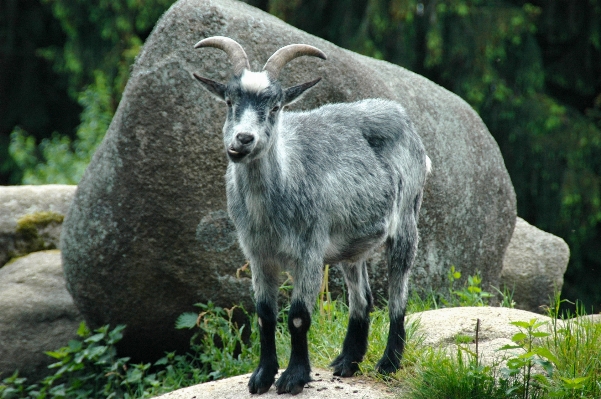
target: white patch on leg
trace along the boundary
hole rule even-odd
[[[432,164],[431,160],[427,155],[426,157],[426,170],[427,174],[430,174],[432,171]]]
[[[241,77],[241,85],[243,89],[247,91],[251,91],[259,93],[265,89],[270,85],[270,82],[266,72],[254,72],[245,70]]]
[[[300,318],[294,318],[293,321],[293,325],[297,328],[301,327],[302,323],[302,319]]]
[[[262,319],[259,317],[258,319],[258,323],[261,328],[263,325]]]

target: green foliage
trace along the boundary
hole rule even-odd
[[[584,310],[580,304],[574,317],[561,319],[553,318],[550,325],[536,320],[511,322],[519,330],[511,337],[513,344],[499,348],[499,352],[507,352],[502,364],[496,363],[485,366],[480,363],[478,353],[466,348],[467,337],[457,336],[457,351],[454,356],[442,349],[432,348],[422,348],[409,369],[404,369],[402,377],[407,379],[409,384],[409,399],[438,397],[459,398],[511,398],[522,399],[545,398],[598,398],[601,394],[601,324],[585,316]],[[559,315],[560,301],[558,296],[551,308],[551,316]]]
[[[4,379],[0,384],[0,399],[24,398],[27,397],[27,393],[26,378],[20,377],[17,370],[9,377]]]
[[[174,0],[133,1],[129,0],[104,0],[93,2],[78,0],[40,0],[43,4],[52,10],[52,14],[59,23],[65,36],[65,42],[62,46],[52,45],[37,49],[36,54],[52,64],[59,75],[68,77],[68,92],[72,98],[76,98],[83,109],[75,138],[53,131],[36,146],[36,140],[22,128],[17,126],[13,130],[8,150],[12,162],[2,163],[1,168],[16,168],[15,174],[22,176],[21,182],[25,184],[44,184],[51,183],[78,184],[93,154],[107,130],[128,78],[130,67],[140,50],[144,40],[162,13],[172,4]]]
[[[247,319],[250,318],[244,309],[236,306],[229,309],[219,307],[210,302],[206,304],[194,304],[202,310],[199,314],[193,313],[185,313],[179,316],[176,322],[176,328],[181,329],[199,328],[191,340],[191,350],[198,356],[197,360],[201,363],[198,383],[230,376],[242,374],[252,371],[254,366],[254,361],[259,358],[258,335],[256,330],[252,331],[248,340],[243,339],[244,331],[249,326],[239,326],[233,320],[233,312],[237,309],[245,315]],[[256,315],[252,319],[253,323],[257,322]]]
[[[484,306],[488,305],[489,298],[492,298],[494,295],[481,289],[481,284],[482,280],[479,274],[469,276],[463,287],[460,289],[455,289],[455,282],[461,278],[461,272],[457,270],[453,264],[448,271],[447,276],[449,283],[449,289],[448,289],[451,299],[449,300],[442,297],[441,300],[444,305],[448,307],[467,306]]]
[[[94,80],[97,71],[101,71],[106,77],[117,104],[129,74],[129,68],[147,36],[162,13],[172,4],[175,0],[149,0],[143,1],[121,0],[103,0],[92,2],[81,0],[40,0],[51,7],[53,15],[59,22],[66,36],[66,43],[62,48],[50,47],[39,50],[39,54],[53,63],[57,72],[69,76],[72,95],[77,95],[81,89]]]
[[[439,292],[419,293],[412,291],[408,305],[408,313],[412,313],[445,307],[486,306],[490,305],[491,298],[495,298],[494,294],[482,290],[481,286],[482,280],[478,271],[473,275],[468,277],[460,288],[457,288],[457,284],[463,274],[452,264],[447,273],[447,277],[448,285],[447,292]],[[513,293],[505,286],[502,291],[494,287],[497,292],[497,298],[501,307],[513,308],[516,304],[513,300]]]
[[[117,356],[115,345],[122,337],[124,326],[118,326],[112,330],[105,326],[92,332],[82,323],[78,330],[79,340],[71,340],[68,345],[55,351],[46,352],[47,354],[58,361],[48,367],[56,370],[54,374],[47,377],[36,384],[26,386],[26,378],[18,378],[18,373],[4,380],[0,387],[0,398],[4,399],[21,398],[34,398],[38,399],[51,398],[128,398],[139,397],[145,388],[158,387],[157,373],[149,373],[150,364],[130,364],[128,358]]]
[[[184,387],[214,379],[237,375],[250,371],[258,358],[258,336],[251,334],[250,338],[251,346],[242,337],[243,327],[239,327],[231,320],[233,309],[223,309],[209,304],[200,306],[204,311],[200,314],[184,314],[178,320],[178,328],[200,327],[191,342],[190,352],[184,355],[168,354],[153,364],[132,364],[128,357],[118,357],[116,345],[122,338],[125,326],[118,326],[112,330],[105,326],[92,332],[82,323],[77,332],[81,340],[71,340],[68,345],[54,351],[46,352],[57,361],[48,367],[56,370],[53,374],[34,384],[28,385],[26,379],[18,376],[18,372],[0,382],[0,399],[33,398],[37,399],[54,398],[76,399],[81,398],[137,398],[150,397]]]
[[[506,345],[498,349],[502,351],[517,349],[521,349],[523,353],[512,357],[507,360],[507,366],[503,371],[507,377],[520,377],[521,384],[516,384],[508,390],[509,394],[517,394],[522,398],[541,397],[546,385],[548,385],[548,377],[542,374],[533,374],[533,367],[537,365],[544,369],[548,375],[552,375],[553,371],[553,363],[557,362],[556,358],[547,348],[540,346],[534,348],[534,340],[537,338],[549,337],[549,332],[540,331],[540,327],[547,324],[532,318],[529,322],[518,321],[510,323],[521,330],[511,338],[515,345]]]
[[[74,141],[68,137],[55,134],[49,139],[43,139],[37,148],[34,137],[30,136],[22,129],[17,127],[11,135],[11,142],[9,146],[9,152],[12,158],[22,171],[24,184],[47,184],[51,183],[70,184],[77,184],[81,178],[95,150],[101,141],[110,123],[114,111],[112,93],[104,74],[97,70],[94,84],[88,87],[79,97],[79,102],[83,109],[81,116],[81,123],[77,130],[77,137]]]

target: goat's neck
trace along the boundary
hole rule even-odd
[[[240,164],[236,165],[236,176],[239,183],[243,182],[250,192],[254,194],[263,195],[267,194],[268,187],[282,187],[285,182],[285,162],[284,155],[280,146],[282,138],[275,132],[275,141],[264,156],[247,164]]]

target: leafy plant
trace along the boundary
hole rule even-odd
[[[478,271],[474,276],[469,276],[464,286],[459,289],[455,289],[455,282],[461,278],[461,272],[452,265],[448,271],[447,276],[449,283],[449,288],[448,288],[451,299],[449,300],[442,298],[441,300],[447,307],[458,306],[483,306],[488,305],[489,298],[493,297],[493,294],[482,290],[481,285],[482,280]]]
[[[237,308],[248,319],[256,323],[256,315],[253,319],[241,306],[235,306],[229,309],[216,306],[211,302],[206,304],[198,303],[194,305],[202,309],[200,313],[185,313],[179,316],[176,322],[176,329],[187,329],[199,328],[191,340],[191,350],[199,362],[201,382],[251,372],[259,357],[258,346],[259,337],[256,331],[251,329],[250,336],[245,341],[244,336],[246,325],[239,326],[233,319],[234,312]]]
[[[26,386],[26,382],[27,378],[20,377],[18,371],[16,371],[9,377],[4,379],[0,384],[0,399],[4,399],[21,398],[27,397],[27,393],[28,387]]]
[[[498,349],[504,351],[520,349],[524,352],[508,359],[506,368],[501,371],[508,377],[513,377],[520,376],[523,383],[512,387],[507,393],[517,393],[524,399],[533,397],[537,397],[538,393],[544,391],[545,387],[549,385],[549,378],[553,373],[553,364],[557,363],[557,359],[545,346],[534,346],[535,339],[544,338],[551,334],[539,329],[547,323],[537,321],[537,319],[532,319],[528,322],[520,321],[511,322],[511,324],[519,328],[521,332],[515,333],[511,339],[516,345],[506,345]],[[547,376],[539,373],[533,374],[533,367],[540,366],[547,374]]]
[[[83,322],[77,332],[81,340],[71,340],[68,345],[55,351],[46,352],[57,361],[49,368],[56,369],[55,373],[34,384],[27,386],[25,378],[19,378],[17,373],[5,380],[0,387],[0,398],[4,399],[21,398],[34,398],[38,399],[51,398],[131,398],[138,397],[143,394],[145,390],[156,388],[160,385],[157,373],[150,372],[151,364],[130,364],[128,357],[118,357],[115,344],[121,340],[125,326],[121,325],[111,330],[107,325],[91,332]]]

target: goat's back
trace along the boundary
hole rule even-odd
[[[426,157],[423,145],[403,107],[397,103],[381,99],[369,99],[351,103],[328,104],[311,111],[286,113],[280,130],[286,149],[286,153],[289,161],[296,161],[305,168],[310,168],[327,173],[337,170],[345,174],[359,173],[363,170],[369,174],[383,174],[395,179],[402,177],[416,182],[416,188],[422,188],[425,175],[424,164]],[[366,179],[362,179],[361,184],[369,184]]]

